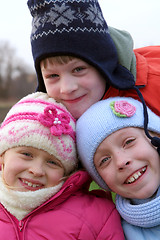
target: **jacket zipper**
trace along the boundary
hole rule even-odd
[[[22,230],[24,225],[23,221],[20,221],[19,224],[19,229],[21,233]]]

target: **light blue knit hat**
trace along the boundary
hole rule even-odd
[[[108,189],[108,187],[98,173],[94,165],[93,159],[96,151],[100,143],[108,136],[114,132],[120,129],[128,127],[137,127],[144,128],[144,116],[143,107],[142,103],[136,100],[131,98],[121,97],[116,97],[103,100],[98,102],[90,107],[78,120],[76,126],[76,137],[78,152],[80,159],[82,163],[93,179],[97,182],[99,186],[105,189]],[[147,107],[148,115],[148,130],[155,132],[160,134],[160,117],[155,114],[149,109]]]

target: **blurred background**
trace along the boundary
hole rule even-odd
[[[37,83],[36,84],[36,79],[32,57],[30,43],[31,24],[32,20],[27,4],[27,0],[4,1],[0,0],[0,122],[3,120],[6,113],[12,105],[24,96],[35,91]],[[134,48],[137,48],[150,45],[160,45],[160,17],[159,13],[160,5],[160,0],[136,0],[132,1],[124,0],[99,0],[99,2],[108,25],[119,29],[126,30],[132,35],[134,42]]]

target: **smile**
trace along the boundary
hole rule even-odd
[[[143,167],[143,168],[139,170],[129,177],[125,182],[125,184],[130,184],[138,180],[145,172],[147,168],[148,167]]]
[[[31,187],[35,188],[43,186],[39,184],[34,184],[28,181],[22,179],[22,182],[28,186]]]
[[[75,103],[81,100],[81,98],[82,100],[85,95],[78,97],[74,99],[63,100],[64,102],[71,103]]]

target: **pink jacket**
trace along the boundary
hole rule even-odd
[[[101,240],[110,239],[120,240],[124,239],[119,216],[113,202],[106,198],[106,196],[101,196],[97,194],[89,192],[86,188],[86,183],[88,186],[89,175],[83,171],[78,171],[67,180],[59,192],[39,207],[37,208],[29,214],[20,222],[12,215],[0,204],[0,239],[7,240],[54,240],[69,240],[73,239],[84,240]],[[102,195],[103,191],[97,191]]]

